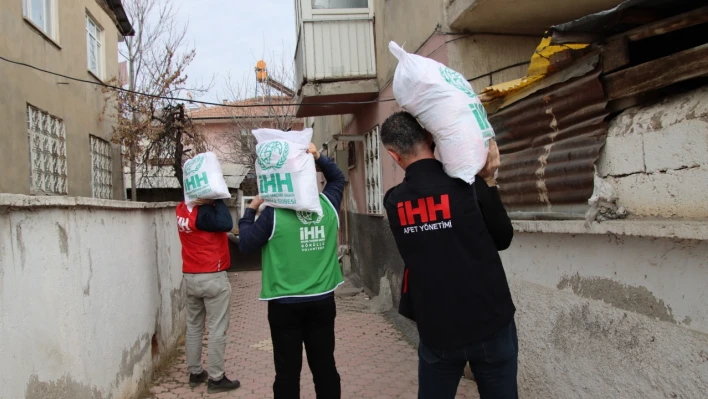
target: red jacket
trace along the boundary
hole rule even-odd
[[[208,232],[197,229],[196,224],[198,212],[198,207],[194,207],[190,213],[186,205],[183,201],[177,207],[176,212],[179,235],[182,246],[183,269],[183,273],[197,274],[198,273],[213,273],[227,270],[230,266],[230,254],[227,233],[221,232]]]

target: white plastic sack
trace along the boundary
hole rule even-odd
[[[258,143],[256,147],[256,172],[260,197],[264,200],[265,205],[280,208],[290,209],[298,211],[314,212],[321,215],[323,211],[320,204],[315,165],[313,155],[306,153],[312,138],[312,129],[308,128],[302,131],[291,131],[287,132],[273,129],[262,129],[252,130]]]
[[[452,177],[459,178],[470,184],[474,182],[475,175],[484,167],[487,158],[488,140],[494,137],[493,129],[487,119],[486,111],[469,83],[462,75],[440,63],[424,57],[407,53],[394,42],[390,42],[389,50],[399,61],[393,80],[393,94],[399,105],[418,119],[425,128],[432,134],[446,173]]]
[[[205,152],[198,155],[186,162],[183,168],[184,190],[185,203],[189,206],[193,205],[197,199],[227,199],[231,197],[228,188],[224,179],[221,166],[215,154],[211,152]]]

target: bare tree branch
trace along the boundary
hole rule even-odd
[[[285,131],[303,129],[304,121],[295,116],[296,109],[293,88],[295,87],[294,64],[290,56],[285,51],[281,54],[270,53],[265,51],[267,64],[267,81],[257,82],[255,73],[242,79],[236,79],[232,74],[227,74],[224,85],[226,93],[223,97],[236,104],[267,104],[267,107],[242,108],[229,108],[230,120],[229,128],[208,144],[208,148],[226,162],[247,165],[253,168],[256,161],[256,140],[250,131],[260,128],[271,128]],[[283,94],[274,87],[284,87],[292,89]]]
[[[102,116],[110,115],[116,122],[113,129],[113,141],[120,144],[127,150],[126,157],[131,167],[132,199],[136,200],[137,175],[139,170],[142,177],[141,185],[150,183],[157,174],[163,177],[170,177],[164,167],[171,169],[171,173],[182,184],[182,163],[197,152],[203,151],[206,146],[203,138],[194,128],[182,104],[147,96],[137,95],[104,87],[104,92],[108,98]],[[188,88],[185,70],[194,59],[197,52],[186,44],[187,24],[179,24],[177,20],[177,9],[172,0],[125,0],[124,6],[136,32],[135,36],[126,38],[119,51],[129,64],[129,87],[131,91],[166,97],[177,97]],[[191,92],[206,93],[209,87],[188,87]],[[117,86],[121,84],[115,78],[108,83]]]

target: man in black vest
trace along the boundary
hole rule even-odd
[[[508,248],[513,234],[511,223],[501,203],[494,179],[499,157],[496,145],[492,140],[487,164],[477,177],[474,186],[450,177],[444,172],[442,164],[434,158],[432,138],[409,113],[399,111],[388,118],[381,128],[381,140],[388,152],[405,171],[405,180],[387,192],[384,203],[392,231],[405,266],[399,313],[417,322],[420,337],[419,352],[419,398],[454,399],[465,365],[469,362],[482,399],[516,399],[518,342],[514,318],[515,309],[498,251]]]

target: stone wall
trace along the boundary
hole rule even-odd
[[[662,217],[701,218],[708,217],[708,163],[708,85],[691,92],[667,98],[660,102],[647,106],[628,109],[611,122],[606,145],[598,165],[598,173],[613,185],[619,197],[619,205],[625,206],[630,213],[636,216]]]
[[[44,399],[48,398],[103,399],[132,398],[149,380],[155,367],[169,355],[185,329],[184,290],[182,282],[180,249],[173,204],[148,204],[61,197],[34,197],[0,194],[0,321],[0,353],[5,360],[0,367],[0,389],[3,399]]]
[[[699,239],[661,238],[662,224],[641,226],[648,237],[617,235],[612,232],[594,234],[540,233],[517,233],[511,248],[501,254],[518,311],[516,317],[520,340],[519,381],[521,398],[701,398],[708,389],[708,302],[704,294],[708,281],[708,237],[704,233]]]

